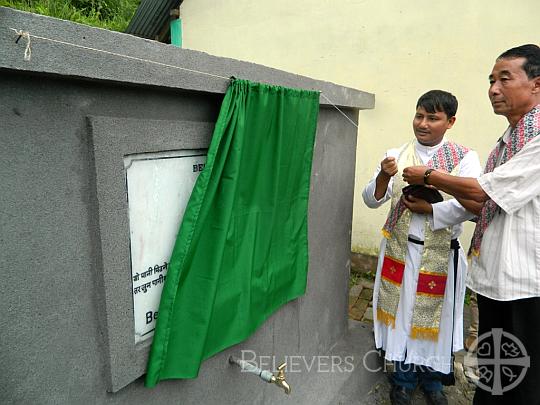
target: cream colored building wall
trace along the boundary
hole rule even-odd
[[[483,165],[491,146],[508,125],[504,118],[493,114],[487,97],[488,79],[495,57],[512,46],[540,42],[539,0],[457,0],[453,1],[327,0],[316,1],[296,0],[185,0],[181,7],[184,31],[184,47],[214,54],[257,63],[371,92],[376,95],[375,110],[360,111],[352,243],[352,250],[359,252],[376,252],[381,238],[380,230],[388,209],[387,205],[375,210],[365,208],[361,196],[362,189],[371,177],[386,149],[400,145],[414,137],[411,124],[418,96],[431,89],[443,89],[455,94],[460,102],[456,125],[446,134],[452,139],[478,151]],[[462,240],[467,246],[473,226],[468,223]]]

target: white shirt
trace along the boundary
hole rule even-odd
[[[501,209],[489,225],[484,234],[480,248],[480,257],[473,257],[469,273],[468,284],[471,289],[482,295],[492,299],[504,301],[540,296],[540,135],[526,144],[516,155],[504,164],[478,178],[479,185]],[[503,140],[508,137],[510,132],[508,129]]]
[[[474,215],[465,210],[457,200],[453,198],[442,202],[432,204],[433,214],[428,216],[430,226],[433,231],[452,226],[452,239],[458,238],[463,229],[462,222],[466,221],[474,217]],[[369,208],[376,208],[391,199],[394,177],[391,178],[384,196],[379,200],[375,199],[376,178],[381,169],[379,164],[374,175],[363,191],[362,196],[365,203]],[[464,157],[461,162],[458,175],[469,177],[478,177],[482,171],[477,153],[471,150]],[[424,232],[425,214],[412,214],[409,229],[409,236],[417,240],[424,241]],[[438,145],[432,146],[425,146],[416,141],[415,148],[418,155],[424,164],[427,164],[446,139],[443,139]],[[398,158],[400,152],[404,146],[400,148],[388,150],[385,157],[393,157]],[[400,176],[404,167],[398,167],[399,173],[395,176]]]

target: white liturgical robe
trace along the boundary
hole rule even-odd
[[[382,348],[385,352],[385,359],[427,366],[446,374],[451,371],[451,353],[463,349],[463,303],[464,299],[467,263],[464,251],[460,247],[456,280],[454,280],[454,250],[448,250],[448,274],[442,311],[438,340],[411,339],[410,334],[419,270],[423,249],[422,245],[408,242],[400,300],[396,315],[395,328],[377,321],[376,309],[381,276],[381,269],[386,246],[386,240],[384,237],[381,243],[373,297],[375,343],[377,348]],[[462,222],[472,219],[474,215],[465,210],[454,198],[433,204],[433,214],[427,216],[432,230],[436,230],[451,226],[453,239],[458,238],[463,230]],[[380,169],[380,164],[373,177],[364,189],[362,194],[365,204],[371,208],[376,208],[392,198],[393,177],[389,183],[385,195],[379,200],[375,199],[375,181]],[[464,157],[459,165],[457,175],[477,178],[482,172],[477,153],[470,150]],[[412,214],[409,228],[409,237],[423,242],[426,214]],[[415,142],[415,150],[425,165],[445,141],[444,139],[440,144],[431,147]],[[397,157],[402,148],[388,150],[385,156]],[[401,176],[404,167],[399,167],[396,176]],[[454,281],[456,286],[454,299]]]

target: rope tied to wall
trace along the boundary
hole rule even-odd
[[[24,53],[24,61],[31,61],[31,38],[47,41],[73,47],[90,51],[102,53],[122,58],[158,65],[164,67],[176,69],[221,79],[229,81],[231,78],[210,73],[159,62],[151,60],[104,50],[96,48],[80,45],[73,43],[50,38],[35,35],[31,34],[27,31],[20,30],[13,28],[8,28],[15,32],[18,36],[15,42],[17,44],[21,38],[26,39],[26,47]],[[337,106],[327,97],[324,93],[320,92],[321,96],[325,98],[335,109],[355,127],[358,129],[358,126]]]
[[[17,41],[16,39],[15,43],[18,43],[21,38],[23,38],[27,41],[25,50],[24,55],[24,60],[26,61],[30,61],[31,59],[31,42],[30,35],[28,31],[18,30],[11,28],[11,29],[15,31],[18,36]]]

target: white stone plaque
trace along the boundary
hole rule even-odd
[[[167,275],[168,264],[186,206],[197,178],[206,163],[206,150],[184,150],[177,151],[129,155],[124,158],[129,212],[131,259],[135,333],[135,343],[140,342],[153,337],[163,285]]]

